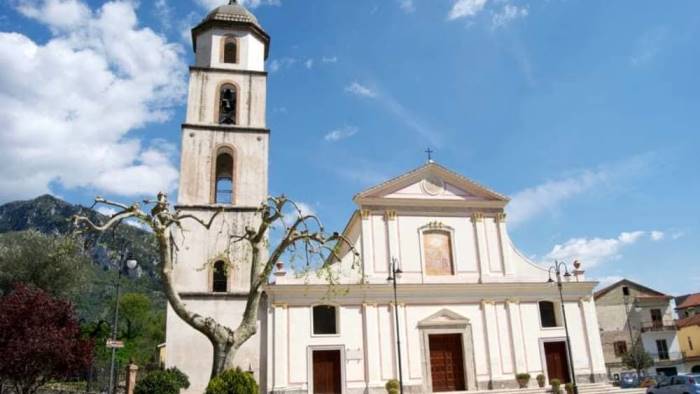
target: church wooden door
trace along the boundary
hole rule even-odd
[[[568,363],[566,345],[564,341],[559,341],[557,342],[545,342],[544,346],[548,377],[550,381],[555,378],[560,380],[562,383],[569,382],[569,367]]]
[[[318,351],[313,351],[313,393],[318,394],[341,394],[341,377],[340,350],[320,350]]]
[[[464,363],[461,334],[441,334],[437,335],[429,335],[429,345],[432,386],[434,392],[453,391],[465,390],[465,382]]]

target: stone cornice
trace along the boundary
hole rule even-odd
[[[270,134],[270,129],[266,128],[246,127],[231,125],[202,124],[183,123],[180,127],[184,130],[188,129],[193,130],[214,131],[221,132],[250,133],[255,134]]]
[[[258,206],[244,206],[222,205],[212,204],[214,205],[198,204],[179,204],[174,207],[177,210],[181,210],[185,211],[189,210],[204,211],[212,211],[235,212],[254,212],[259,211],[260,207]]]
[[[508,282],[502,283],[465,284],[461,283],[437,284],[398,284],[397,290],[399,301],[406,304],[467,303],[481,304],[484,300],[496,303],[505,303],[509,300],[518,299],[520,303],[535,302],[545,299],[559,299],[557,288],[546,283],[534,282]],[[393,291],[391,286],[382,284],[355,284],[351,285],[336,285],[340,291],[330,297],[342,304],[358,304],[368,303],[387,304],[393,301]],[[329,286],[324,284],[278,284],[266,286],[265,291],[276,302],[286,302],[292,305],[301,305],[308,304],[309,300],[328,298]],[[590,296],[597,282],[571,282],[564,285],[564,297],[567,302],[578,302],[581,298]]]
[[[214,292],[180,292],[179,295],[184,300],[200,300],[223,299],[247,299],[248,295],[248,292],[228,292],[224,293]]]
[[[461,200],[439,199],[420,199],[420,200],[408,198],[392,198],[370,197],[364,197],[355,199],[357,204],[364,206],[371,205],[381,207],[402,207],[419,206],[423,208],[428,207],[448,207],[471,208],[495,208],[497,209],[506,207],[507,201],[491,200]]]
[[[193,71],[218,72],[236,74],[257,75],[262,76],[266,76],[269,74],[265,71],[246,70],[215,67],[210,67],[196,66],[192,65],[188,68]]]

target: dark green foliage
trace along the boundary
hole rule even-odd
[[[641,343],[641,341],[637,341],[635,345],[626,353],[623,355],[622,360],[623,364],[632,369],[639,371],[644,370],[654,365],[654,361],[651,355],[645,351]]]
[[[17,282],[44,290],[53,296],[65,299],[73,298],[85,289],[85,284],[90,266],[90,259],[82,251],[81,244],[76,238],[58,235],[45,235],[39,232],[31,230],[27,231],[0,234],[0,294],[7,294]]]
[[[217,376],[210,381],[206,389],[205,394],[259,394],[259,387],[251,373],[245,372],[238,367],[234,370],[227,370]]]
[[[542,374],[538,374],[536,377],[537,382],[539,387],[542,388],[545,386],[545,376]]]
[[[388,394],[396,394],[400,392],[400,382],[395,379],[391,379],[385,383],[385,390],[386,388]]]
[[[520,387],[521,388],[526,388],[531,377],[531,375],[527,373],[519,373],[517,374],[516,375],[516,380],[517,380]]]
[[[180,390],[188,388],[190,384],[187,376],[177,368],[169,368],[171,369],[153,371],[149,373],[143,378],[138,381],[135,388],[135,394],[179,394]]]
[[[560,386],[561,386],[561,382],[560,380],[555,378],[556,379],[550,379],[550,384],[552,387],[552,391],[554,394],[558,394],[561,393]]]

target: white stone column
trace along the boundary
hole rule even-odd
[[[274,371],[273,376],[274,378],[273,389],[285,388],[288,384],[288,345],[287,341],[288,309],[286,304],[273,304],[274,332],[274,342],[271,350],[273,354]]]
[[[500,359],[500,351],[498,337],[498,328],[495,307],[495,302],[491,300],[482,300],[481,304],[483,317],[485,324],[486,330],[484,334],[486,338],[487,350],[489,365],[489,376],[492,381],[502,375]]]
[[[497,214],[495,222],[498,230],[499,240],[499,246],[502,258],[503,267],[503,271],[505,276],[514,276],[515,273],[513,268],[511,256],[511,249],[510,244],[508,241],[508,236],[506,226],[506,214],[502,212]]]
[[[587,297],[579,299],[578,305],[580,313],[581,320],[583,331],[583,338],[585,345],[586,352],[588,363],[591,372],[592,374],[593,368],[593,364],[591,350],[592,345],[590,342],[590,330],[589,332],[590,323],[586,315],[586,305]]]
[[[370,277],[375,273],[374,263],[373,246],[372,234],[371,211],[364,209],[360,210],[361,222],[362,255],[363,274]]]
[[[587,338],[590,354],[591,370],[593,374],[607,374],[606,370],[601,338],[599,334],[599,326],[594,301],[590,295],[581,300],[582,312],[584,316],[587,333],[586,338]]]
[[[526,373],[528,371],[525,353],[524,340],[522,334],[522,324],[520,316],[520,302],[516,299],[507,299],[506,303],[510,325],[509,324],[509,329],[511,337],[511,341],[513,349],[514,363],[516,373]]]
[[[474,233],[476,241],[476,248],[479,271],[479,283],[483,283],[485,278],[489,275],[489,269],[487,248],[483,225],[483,214],[476,212],[473,213],[471,218],[473,225]]]

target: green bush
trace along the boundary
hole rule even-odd
[[[536,377],[537,382],[539,387],[542,388],[545,386],[545,376],[542,374],[538,374]]]
[[[385,389],[386,389],[388,394],[398,394],[400,391],[400,385],[399,381],[395,379],[390,379],[392,380],[387,381],[385,385]]]
[[[573,394],[573,384],[571,383],[566,383],[565,386],[565,390],[567,394]]]
[[[221,373],[210,381],[206,389],[205,394],[259,394],[259,387],[251,373],[245,372],[238,367],[234,370],[228,370]]]
[[[561,393],[560,386],[561,386],[561,382],[560,380],[555,378],[556,379],[550,379],[550,383],[552,387],[552,391],[554,394],[558,394]]]
[[[177,368],[171,368],[166,370],[159,370],[151,372],[137,382],[135,389],[135,394],[179,394],[180,390],[184,388],[188,388],[190,384],[187,376]]]
[[[528,385],[531,375],[527,373],[519,373],[517,374],[516,375],[516,379],[518,383],[520,388],[526,388]]]

